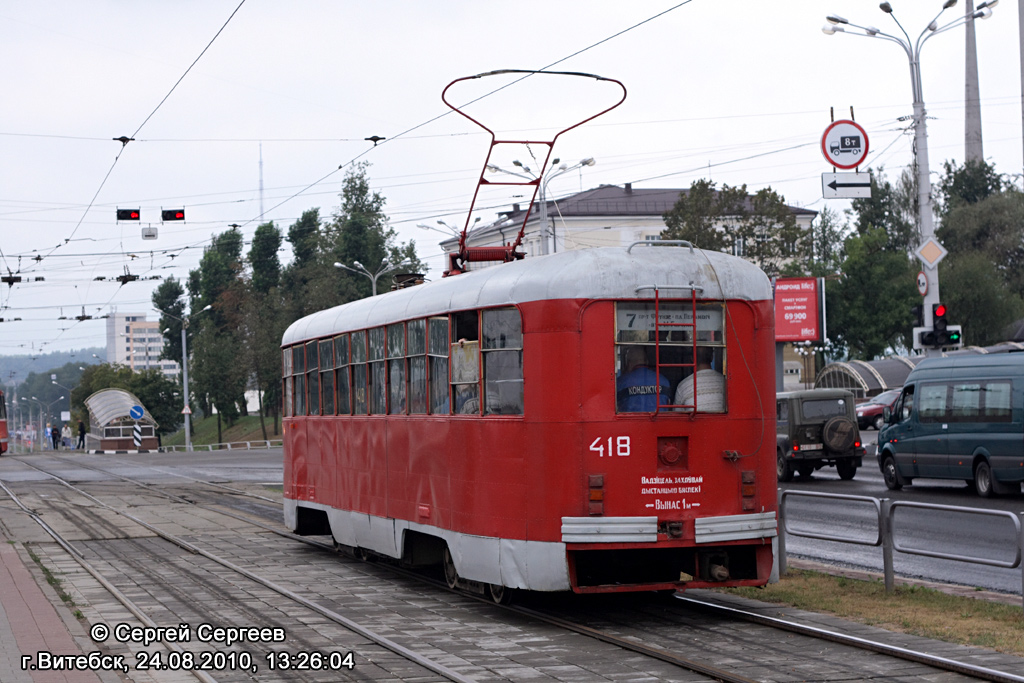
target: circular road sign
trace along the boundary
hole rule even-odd
[[[142,406],[135,405],[130,408],[129,412],[129,416],[133,419],[137,420],[142,418],[144,414],[144,410]]]
[[[921,296],[926,296],[928,289],[928,283],[926,275],[924,271],[920,271],[917,275],[917,288]]]
[[[822,137],[821,150],[826,159],[835,167],[841,169],[853,169],[863,162],[868,152],[868,137],[864,129],[852,120],[837,120],[827,127]]]

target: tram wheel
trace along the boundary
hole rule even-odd
[[[487,591],[494,603],[501,605],[507,605],[511,603],[512,599],[513,589],[501,585],[493,584],[488,584]]]
[[[447,584],[450,589],[454,589],[456,587],[458,580],[458,574],[452,557],[450,551],[446,545],[443,556],[443,564],[445,579]]]

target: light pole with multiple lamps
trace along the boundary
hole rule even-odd
[[[927,249],[929,240],[934,243],[933,253],[942,253],[941,247],[935,239],[933,209],[927,142],[926,117],[921,81],[920,56],[923,45],[929,38],[964,24],[968,19],[987,18],[999,0],[983,1],[970,17],[962,16],[942,26],[937,23],[944,11],[956,5],[957,0],[946,0],[939,12],[918,37],[916,41],[912,41],[893,13],[893,8],[889,2],[883,2],[878,6],[895,21],[904,38],[889,34],[871,26],[862,26],[851,23],[843,17],[832,15],[825,17],[829,23],[821,30],[827,35],[833,35],[838,32],[856,36],[882,39],[900,45],[908,57],[910,70],[913,100],[914,141],[917,165],[918,201],[918,224],[920,235],[920,249]],[[923,316],[924,328],[933,329],[932,306],[940,302],[937,260],[932,262],[932,267],[923,268],[927,281],[927,289],[924,297]],[[862,32],[849,32],[846,27],[855,28]]]
[[[592,166],[596,164],[596,160],[592,157],[588,157],[571,166],[564,164],[558,165],[561,160],[557,158],[552,161],[550,171],[540,180],[539,193],[539,206],[541,253],[545,254],[557,252],[557,243],[554,239],[554,234],[549,222],[546,199],[547,195],[547,186],[552,179],[567,172],[587,166]],[[486,170],[492,172],[499,172],[535,181],[537,177],[528,166],[524,166],[519,160],[513,160],[513,165],[522,169],[525,173],[520,173],[504,169],[492,164],[487,165]]]
[[[191,318],[212,308],[212,303],[208,305],[196,312],[183,318],[174,315],[160,309],[155,310],[182,323],[181,333],[182,351],[182,361],[181,365],[183,386],[183,408],[186,451],[193,451],[190,432],[191,412],[189,404],[188,373],[187,332]]]
[[[404,260],[394,264],[390,264],[385,258],[378,269],[374,272],[370,271],[358,261],[353,261],[353,267],[337,262],[333,263],[334,267],[345,270],[368,277],[372,284],[372,295],[377,296],[377,282],[379,278],[399,268],[410,264],[410,261]]]
[[[51,384],[55,385],[63,389],[67,392],[67,396],[69,403],[69,414],[68,419],[71,420],[71,389],[60,384],[56,380],[54,374],[51,378]]]

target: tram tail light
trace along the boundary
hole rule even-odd
[[[755,471],[741,471],[741,486],[742,508],[745,511],[752,511],[756,509],[755,503],[756,491],[756,482]]]
[[[589,514],[595,516],[603,514],[604,489],[603,491],[604,475],[589,475],[588,480],[589,496],[588,494]]]

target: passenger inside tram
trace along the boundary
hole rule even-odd
[[[618,412],[654,412],[659,404],[663,406],[670,404],[670,385],[669,380],[654,370],[650,361],[647,348],[639,344],[625,347],[622,371],[617,379],[616,386]]]

